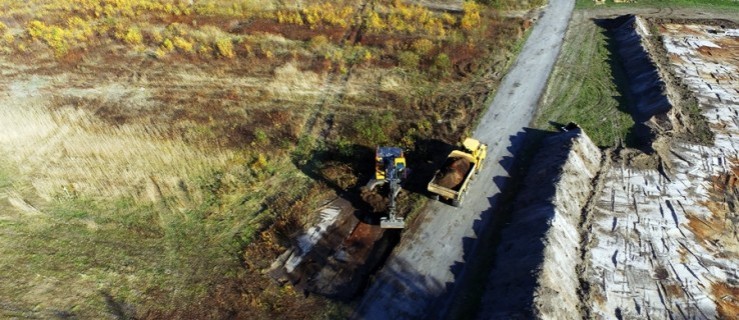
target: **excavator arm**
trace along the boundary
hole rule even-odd
[[[400,182],[400,178],[390,179],[389,184],[390,187],[389,196],[388,217],[382,217],[380,223],[381,228],[404,228],[404,219],[400,217],[396,216],[396,198],[401,189]]]
[[[382,217],[379,225],[383,228],[404,228],[404,219],[396,216],[396,198],[401,189],[401,180],[405,174],[405,158],[402,149],[397,147],[378,147],[376,153],[376,170],[374,179],[370,180],[366,186],[362,196],[364,200],[371,203],[375,201],[378,187],[388,184],[387,206],[386,210],[378,210],[375,208],[376,211],[386,211],[388,217]]]

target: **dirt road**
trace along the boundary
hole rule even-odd
[[[473,135],[489,145],[488,166],[478,175],[460,209],[440,203],[434,203],[420,217],[419,227],[404,234],[402,240],[365,294],[354,315],[355,318],[376,319],[443,318],[447,303],[454,294],[455,283],[465,270],[465,258],[475,250],[477,235],[487,226],[501,190],[505,187],[512,158],[520,148],[524,129],[531,120],[550,73],[557,58],[574,5],[574,0],[551,0],[534,28],[516,62],[501,84],[494,100]]]

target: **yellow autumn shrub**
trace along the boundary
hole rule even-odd
[[[143,37],[140,30],[135,27],[133,27],[128,29],[124,37],[124,41],[129,44],[136,45],[141,45],[143,41]]]
[[[461,19],[460,24],[463,29],[468,31],[473,29],[479,25],[481,21],[480,9],[480,5],[473,1],[466,1],[463,5],[464,16]]]
[[[175,36],[173,40],[174,47],[186,53],[192,53],[193,51],[193,46],[194,46],[193,42],[179,36]]]
[[[215,46],[219,55],[228,58],[233,58],[235,55],[233,43],[231,39],[227,37],[222,37],[215,40]]]

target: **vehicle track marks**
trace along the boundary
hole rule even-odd
[[[355,67],[355,63],[349,63],[345,72],[341,72],[339,63],[334,63],[324,83],[321,93],[321,99],[307,118],[300,136],[313,135],[318,135],[320,140],[326,140],[333,129],[334,110],[328,108],[335,103],[341,102],[347,90],[348,83]],[[367,10],[374,7],[374,0],[363,0],[357,4],[357,10],[352,19],[353,23],[347,30],[342,37],[339,43],[339,47],[343,49],[349,44],[354,45],[359,42],[366,26],[366,22]]]

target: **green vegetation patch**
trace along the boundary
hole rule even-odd
[[[207,208],[182,212],[158,209],[155,205],[136,204],[128,200],[120,200],[112,205],[99,201],[68,200],[60,202],[37,217],[19,219],[16,224],[0,226],[1,250],[4,254],[0,267],[4,270],[0,295],[4,300],[36,305],[35,314],[45,314],[54,310],[60,310],[79,317],[96,317],[112,311],[105,300],[111,298],[131,306],[150,305],[150,300],[161,300],[163,308],[177,308],[182,301],[196,301],[202,299],[212,285],[233,276],[239,269],[240,234],[248,229],[244,222],[239,222],[232,214],[209,218]],[[131,315],[148,311],[131,309]]]
[[[559,60],[549,81],[546,97],[533,123],[536,128],[547,129],[554,129],[569,122],[577,122],[598,146],[611,146],[620,141],[630,143],[628,135],[635,122],[627,112],[628,101],[619,88],[618,83],[623,83],[624,74],[615,56],[609,51],[606,31],[593,23],[588,22],[572,26],[578,30],[570,30],[566,37]]]
[[[127,317],[155,318],[197,308],[199,301],[206,301],[218,286],[242,281],[247,270],[243,268],[244,249],[260,231],[285,215],[304,213],[299,210],[286,210],[271,203],[289,202],[305,192],[310,181],[291,175],[277,176],[266,174],[260,182],[264,189],[247,190],[217,171],[198,179],[204,195],[203,201],[182,207],[177,199],[164,199],[158,203],[147,203],[127,198],[97,200],[74,197],[61,197],[48,203],[22,199],[39,211],[32,212],[0,203],[4,208],[0,221],[0,269],[0,299],[17,312],[1,314],[8,316],[29,316],[46,318],[61,314],[83,318],[98,318],[104,314]],[[280,184],[290,192],[267,198],[266,190],[273,184]],[[4,170],[0,170],[0,192],[11,191]],[[283,161],[273,165],[283,170],[290,162]]]
[[[612,0],[607,0],[602,4],[597,4],[592,0],[576,0],[576,9],[587,9],[601,7],[655,7],[659,8],[682,7],[694,7],[723,9],[727,9],[739,11],[739,4],[733,0],[643,0],[617,3]]]

